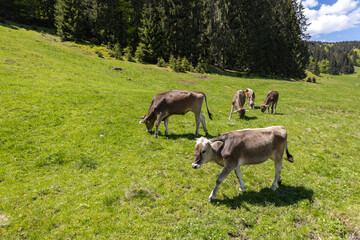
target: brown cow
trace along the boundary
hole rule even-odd
[[[284,150],[286,150],[287,160],[292,163],[294,160],[287,148],[287,131],[281,126],[273,126],[268,128],[248,129],[233,131],[224,134],[209,140],[208,138],[202,137],[197,139],[195,147],[196,153],[194,162],[192,163],[192,167],[196,169],[200,168],[202,164],[204,164],[210,161],[214,161],[218,164],[224,167],[221,173],[216,180],[216,185],[209,197],[210,202],[214,200],[218,189],[220,185],[232,170],[234,170],[241,186],[240,191],[244,192],[244,186],[240,170],[240,166],[245,165],[259,164],[264,162],[269,158],[273,160],[275,164],[275,178],[273,183],[271,189],[275,191],[278,183],[281,183],[280,175],[282,167],[283,156]]]
[[[191,110],[195,114],[196,124],[196,130],[195,135],[198,135],[200,122],[201,121],[205,133],[209,134],[206,128],[205,119],[201,112],[202,105],[204,97],[209,118],[212,120],[212,115],[209,111],[207,104],[207,99],[205,93],[197,91],[189,91],[173,90],[157,94],[154,98],[153,98],[147,114],[142,117],[144,119],[140,121],[141,124],[145,123],[147,128],[148,132],[151,132],[154,125],[156,119],[156,126],[155,137],[159,136],[158,135],[158,129],[161,121],[164,121],[165,128],[165,134],[168,135],[168,120],[171,115],[183,115]]]
[[[265,112],[266,108],[268,111],[269,114],[269,109],[271,104],[271,113],[276,113],[276,108],[279,96],[279,93],[276,91],[269,91],[267,94],[266,98],[263,105],[262,103],[261,106],[261,112]],[[274,108],[274,104],[275,106],[275,111]]]
[[[246,88],[245,91],[245,95],[248,100],[248,104],[252,110],[253,109],[256,107],[254,107],[255,105],[255,94],[253,90],[248,88]]]
[[[236,111],[239,115],[240,118],[243,118],[245,114],[246,110],[243,107],[245,103],[245,92],[241,90],[240,90],[235,93],[235,94],[232,101],[232,105],[230,114],[229,119],[230,120],[234,111],[234,106],[236,110]]]

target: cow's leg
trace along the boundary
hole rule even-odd
[[[200,121],[201,117],[199,116],[201,116],[201,112],[197,113],[194,112],[195,116],[196,126],[196,130],[195,135],[198,136],[199,132]]]
[[[274,101],[271,106],[271,113],[273,114],[274,113],[275,115],[274,108],[274,104],[275,106],[275,112],[276,110],[276,105]]]
[[[228,175],[234,168],[228,167],[230,166],[225,166],[221,173],[218,177],[216,181],[216,185],[214,189],[212,191],[209,197],[208,201],[211,202],[214,200],[215,200],[218,189],[220,185]]]
[[[202,124],[203,128],[204,131],[206,135],[208,135],[208,131],[206,127],[205,118],[201,112],[200,115],[200,120]]]
[[[169,117],[168,117],[164,119],[165,133],[165,135],[168,135],[168,127]]]
[[[234,169],[236,170],[234,170],[236,175],[239,181],[240,187],[240,189],[239,190],[243,192],[244,192],[244,184],[242,178],[241,169],[240,171],[240,166],[239,166]]]
[[[276,113],[277,101],[275,104],[274,115]]]
[[[160,114],[157,115],[156,125],[155,136],[156,137],[158,137],[158,131],[160,124],[162,121],[164,117],[164,115],[160,113]]]
[[[273,183],[271,187],[272,190],[275,191],[277,187],[278,182],[281,182],[281,178],[280,176],[282,168],[282,156],[281,156],[276,157],[274,161],[275,165],[275,178]]]
[[[230,115],[228,119],[230,120],[232,116],[234,108],[234,105],[232,105]]]

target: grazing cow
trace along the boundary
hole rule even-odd
[[[268,111],[269,114],[269,109],[271,104],[271,113],[276,113],[276,108],[279,96],[279,93],[276,91],[269,91],[267,94],[266,98],[263,105],[262,103],[261,106],[261,112],[265,112],[266,108]],[[275,111],[274,108],[274,104],[275,106]]]
[[[245,103],[245,92],[241,90],[240,90],[235,93],[235,94],[232,101],[232,105],[230,114],[229,119],[230,120],[234,111],[234,106],[236,110],[236,111],[239,115],[240,118],[243,118],[245,114],[246,110],[243,107]]]
[[[195,114],[196,124],[196,130],[195,135],[198,135],[200,122],[201,121],[204,130],[207,135],[208,133],[205,122],[205,117],[202,115],[201,110],[204,97],[209,118],[212,120],[212,115],[209,111],[207,103],[207,99],[205,93],[197,91],[189,91],[173,90],[157,94],[154,98],[153,98],[147,114],[142,117],[144,119],[140,121],[141,124],[145,123],[147,128],[148,132],[151,132],[154,125],[156,119],[156,126],[155,137],[159,136],[158,135],[158,129],[161,121],[164,121],[165,128],[165,134],[168,135],[168,120],[171,115],[183,115],[191,110]]]
[[[248,88],[246,88],[245,91],[245,95],[248,100],[248,103],[251,109],[254,109],[255,103],[255,94],[253,90]]]
[[[286,159],[290,162],[294,161],[287,148],[287,131],[281,126],[273,126],[268,128],[248,129],[233,131],[231,131],[210,140],[204,137],[198,138],[195,147],[196,153],[194,162],[192,163],[192,167],[197,170],[201,165],[213,160],[218,164],[224,167],[221,173],[216,180],[216,185],[209,197],[210,202],[214,200],[218,189],[220,185],[231,171],[234,170],[241,186],[240,190],[244,193],[244,186],[241,174],[240,167],[242,165],[246,165],[259,164],[264,162],[269,158],[273,160],[275,164],[275,178],[273,183],[271,189],[275,191],[278,183],[281,183],[280,175],[282,167],[282,157],[285,149],[287,155]]]

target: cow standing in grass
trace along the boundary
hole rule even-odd
[[[242,107],[244,106],[246,97],[245,96],[245,92],[242,90],[240,90],[235,93],[235,94],[232,101],[232,105],[230,114],[229,119],[230,120],[234,111],[234,107],[235,108],[235,112],[237,112],[240,118],[243,118],[245,115],[246,110]]]
[[[245,91],[245,95],[248,101],[248,104],[252,110],[253,109],[256,107],[254,107],[255,105],[255,93],[252,89],[246,88]]]
[[[219,187],[230,172],[234,170],[239,181],[240,185],[240,190],[244,193],[244,185],[240,169],[240,166],[245,165],[259,164],[264,162],[269,158],[273,160],[275,164],[275,178],[273,183],[271,189],[275,191],[277,187],[277,184],[281,182],[280,174],[282,169],[283,154],[286,149],[287,160],[290,162],[294,161],[287,148],[287,131],[281,126],[273,126],[268,128],[248,129],[228,132],[212,139],[208,139],[204,137],[197,139],[195,147],[196,153],[194,161],[191,166],[195,169],[199,169],[204,164],[210,161],[214,161],[219,165],[224,167],[221,173],[216,180],[216,185],[209,197],[210,202],[214,200]]]
[[[207,99],[205,93],[197,91],[192,91],[170,90],[172,91],[163,92],[158,94],[153,98],[147,114],[142,117],[143,119],[139,122],[146,125],[148,132],[151,132],[155,122],[156,121],[155,137],[158,137],[158,131],[160,123],[164,120],[165,130],[165,134],[168,135],[168,123],[170,115],[183,115],[190,111],[191,111],[195,114],[196,126],[196,130],[195,135],[197,136],[199,133],[199,126],[201,121],[205,134],[209,134],[205,123],[205,118],[202,114],[201,111],[203,99],[205,99],[206,106],[209,118],[212,120],[212,115],[209,111],[207,103]]]
[[[276,109],[279,96],[279,93],[276,91],[269,91],[267,94],[266,98],[263,105],[262,103],[261,106],[261,112],[265,112],[267,108],[269,114],[269,109],[271,105],[271,113],[276,113]],[[274,106],[275,104],[275,108],[274,110]]]

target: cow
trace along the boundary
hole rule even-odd
[[[269,109],[271,104],[271,113],[276,113],[276,108],[279,96],[279,93],[276,91],[272,91],[272,90],[268,92],[266,98],[263,105],[262,103],[261,106],[261,111],[262,113],[266,111],[267,108],[268,112],[269,114]],[[274,104],[275,106],[275,111],[274,108]]]
[[[234,111],[234,108],[236,109],[235,112],[237,112],[238,113],[240,118],[243,118],[245,114],[246,110],[243,107],[245,103],[245,92],[242,90],[240,90],[235,93],[235,94],[232,101],[232,105],[230,115],[228,119],[230,120]]]
[[[139,123],[146,125],[148,132],[151,132],[153,128],[156,119],[156,124],[155,137],[158,137],[158,131],[160,123],[164,120],[165,130],[165,135],[169,134],[168,133],[168,123],[170,115],[183,115],[190,111],[191,111],[195,114],[196,124],[196,130],[195,135],[198,136],[199,132],[199,126],[201,121],[205,133],[208,134],[205,122],[205,117],[202,115],[201,110],[204,97],[209,118],[212,120],[212,115],[209,111],[207,103],[207,99],[205,93],[197,91],[193,91],[171,90],[172,91],[163,92],[158,94],[153,98],[147,114],[143,116],[141,121]]]
[[[252,129],[246,129],[228,132],[217,137],[210,139],[203,137],[197,139],[195,147],[196,153],[192,166],[194,169],[198,169],[204,164],[210,161],[214,161],[219,165],[224,167],[221,173],[216,180],[216,185],[209,197],[209,202],[213,201],[220,185],[232,170],[234,170],[240,184],[240,191],[244,192],[244,185],[240,169],[240,166],[245,165],[259,164],[264,162],[269,158],[273,160],[275,164],[275,178],[271,188],[274,192],[281,181],[280,175],[282,168],[282,157],[285,149],[287,157],[286,159],[290,162],[294,162],[293,156],[289,152],[287,146],[287,131],[281,126],[272,126],[272,127]]]
[[[245,95],[248,100],[248,104],[252,110],[253,109],[256,107],[254,107],[255,105],[255,93],[252,89],[246,88],[245,91]]]

